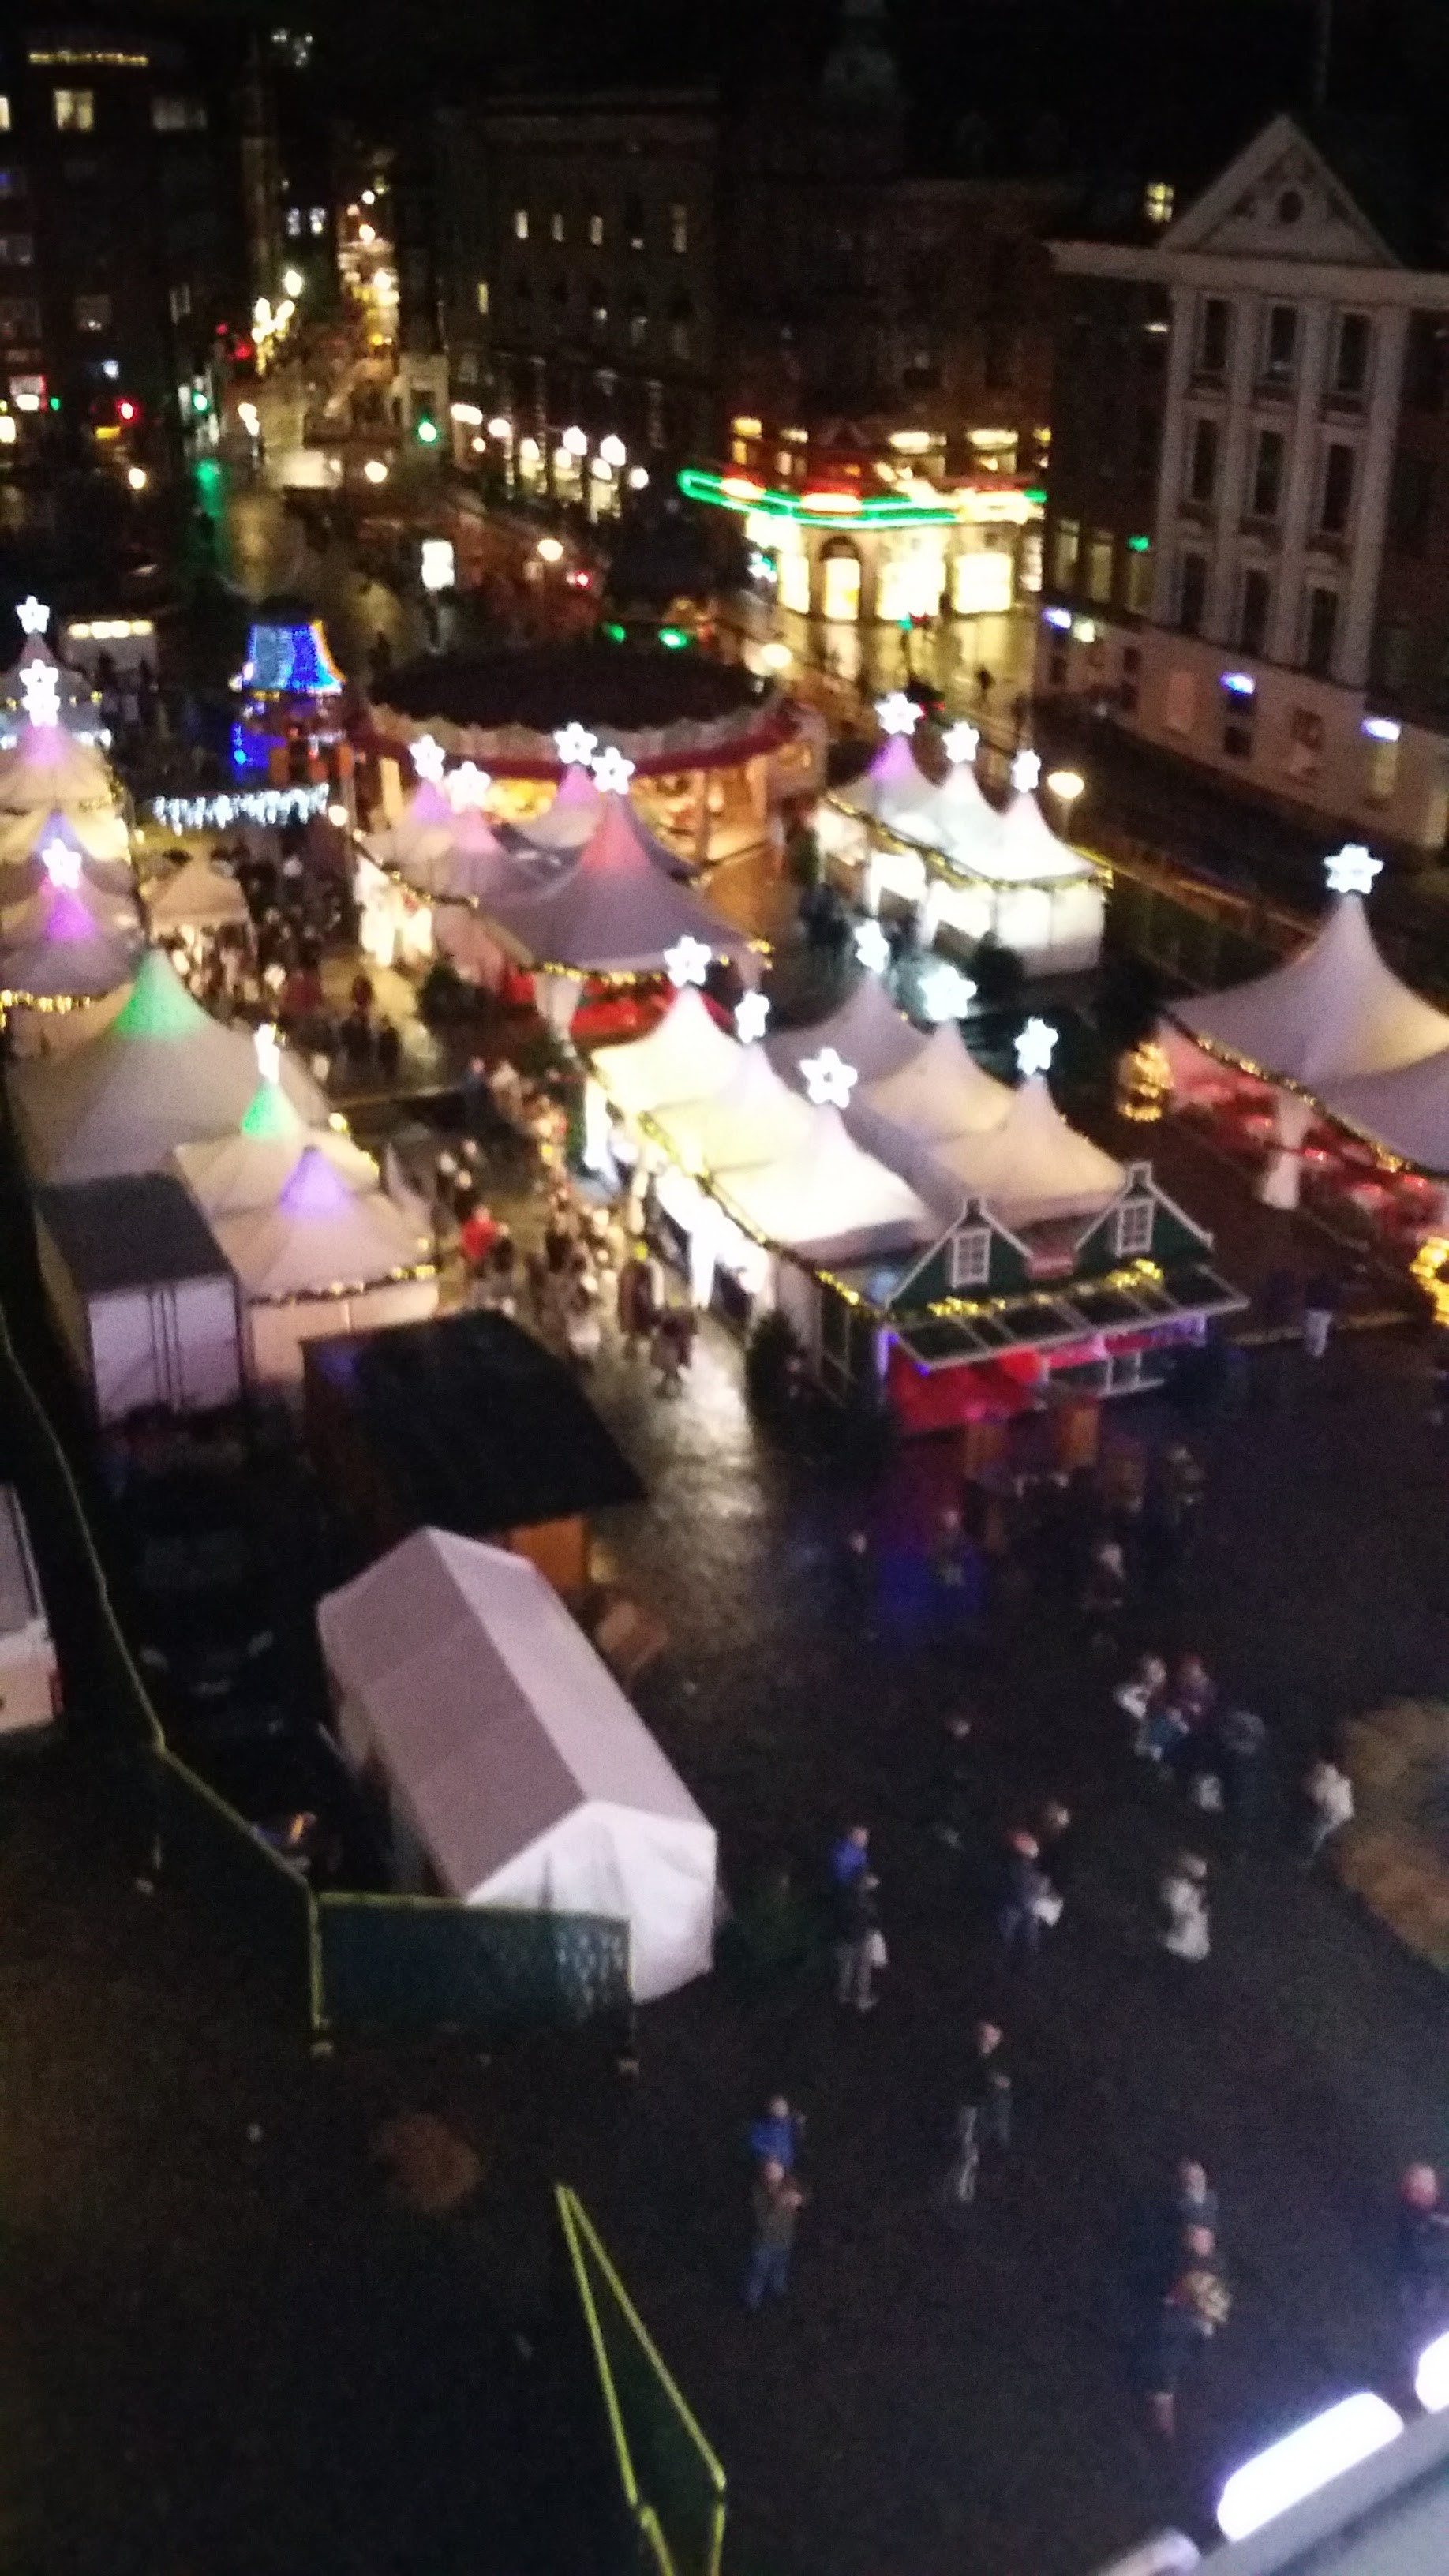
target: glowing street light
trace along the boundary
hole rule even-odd
[[[1404,2430],[1401,2416],[1379,2394],[1360,2391],[1334,2404],[1247,2462],[1227,2479],[1216,2510],[1219,2527],[1229,2541],[1245,2538],[1392,2442]]]
[[[374,486],[380,486],[388,479],[389,467],[383,459],[373,457],[366,460],[362,470],[365,479]]]
[[[149,481],[149,475],[146,469],[138,465],[133,465],[127,470],[126,481],[131,491],[138,494],[146,489]]]
[[[623,441],[616,434],[609,434],[600,442],[599,453],[602,460],[612,468],[621,468],[627,463],[627,450]]]
[[[502,416],[497,416],[487,421],[487,436],[499,441],[509,441],[512,436],[512,425],[510,420]]]
[[[1044,782],[1046,788],[1063,807],[1069,816],[1072,807],[1085,790],[1086,782],[1080,773],[1067,769],[1059,769],[1048,773]]]
[[[571,426],[562,433],[561,447],[569,457],[577,459],[584,457],[588,451],[588,439],[582,429],[576,426]]]
[[[304,281],[301,272],[294,267],[290,267],[283,272],[281,283],[285,296],[294,300],[303,293]]]

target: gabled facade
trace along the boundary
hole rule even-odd
[[[1372,219],[1306,134],[1287,116],[1276,118],[1154,244],[1065,241],[1052,246],[1061,285],[1039,687],[1104,702],[1124,730],[1213,770],[1236,786],[1368,836],[1439,849],[1449,814],[1449,502],[1441,407],[1449,377],[1449,272],[1413,264]]]

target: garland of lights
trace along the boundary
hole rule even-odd
[[[225,828],[234,821],[244,820],[274,827],[288,822],[304,820],[323,812],[329,802],[329,787],[324,783],[319,785],[227,793],[195,798],[161,797],[153,800],[150,810],[155,819],[177,832],[200,831],[209,828]]]
[[[835,791],[830,791],[820,801],[852,824],[863,824],[875,842],[895,854],[915,857],[923,862],[928,873],[942,879],[958,891],[965,885],[982,884],[1009,892],[1028,891],[1058,894],[1072,881],[1059,875],[1046,879],[992,877],[989,873],[953,861],[948,854],[927,843],[900,834],[875,817],[865,818]],[[1103,881],[1104,891],[1111,891],[1112,866],[1096,854],[1066,841],[1062,844],[1087,863]]]

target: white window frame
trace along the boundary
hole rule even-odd
[[[948,1282],[951,1293],[956,1293],[986,1285],[990,1275],[992,1229],[983,1224],[963,1229],[951,1237],[948,1249]]]
[[[1145,1257],[1151,1250],[1155,1217],[1155,1202],[1150,1196],[1142,1195],[1123,1200],[1115,1212],[1113,1232],[1114,1258],[1121,1259]]]

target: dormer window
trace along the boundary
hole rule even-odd
[[[991,1229],[984,1224],[963,1229],[952,1237],[949,1248],[948,1276],[951,1290],[956,1292],[985,1285],[990,1275]]]
[[[1116,1212],[1113,1234],[1114,1255],[1119,1259],[1145,1256],[1151,1250],[1155,1209],[1154,1202],[1149,1196],[1125,1200]]]

